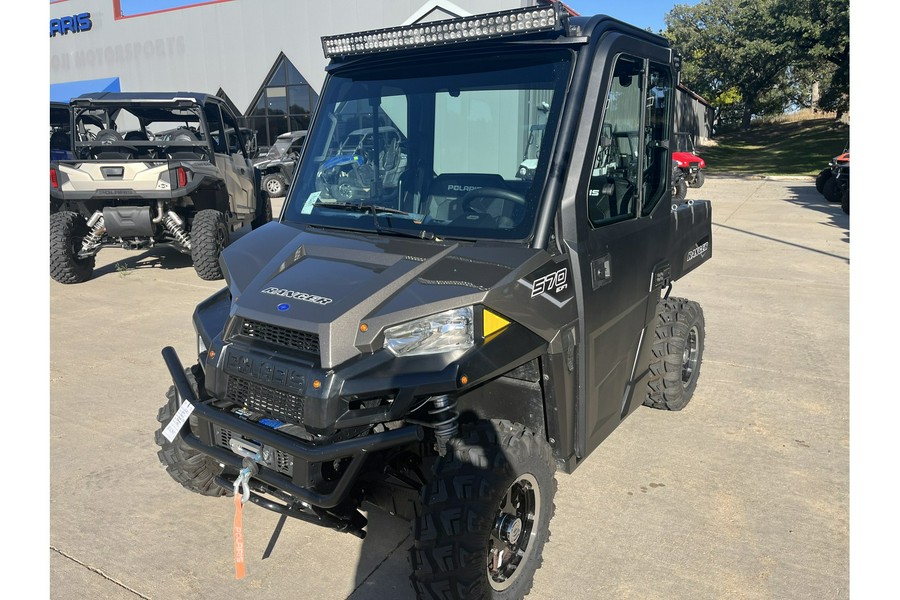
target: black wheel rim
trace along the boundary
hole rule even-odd
[[[223,250],[226,244],[227,233],[226,228],[222,225],[216,228],[215,242],[217,251],[220,252]]]
[[[683,354],[682,375],[682,383],[685,388],[689,387],[695,375],[699,354],[699,333],[698,329],[695,325],[689,331]]]
[[[536,478],[530,474],[523,474],[516,479],[501,498],[494,520],[494,524],[488,542],[487,565],[488,579],[492,588],[497,591],[502,591],[508,588],[515,582],[523,567],[530,559],[534,545],[533,540],[537,534],[536,525],[540,517],[541,506],[540,499],[540,489]]]

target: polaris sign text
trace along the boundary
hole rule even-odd
[[[80,14],[58,18],[50,19],[49,28],[49,34],[51,38],[57,35],[65,35],[69,33],[78,33],[88,31],[92,28],[92,22],[90,13],[80,13]]]

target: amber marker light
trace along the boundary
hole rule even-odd
[[[469,379],[467,375],[462,375],[459,380],[461,385],[465,385],[468,383]]]
[[[320,380],[316,379],[317,380],[313,380],[312,385],[313,388],[317,390],[321,388],[321,384],[322,385]]]
[[[216,354],[215,350],[211,349],[208,352],[208,356],[211,360],[212,359],[216,356]]]
[[[368,330],[368,325],[365,323],[361,323],[359,327],[359,331],[363,333],[367,332]]]
[[[507,319],[485,308],[483,312],[483,337],[488,338],[507,327],[511,322]]]

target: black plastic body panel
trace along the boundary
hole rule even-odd
[[[711,233],[712,219],[712,206],[710,201],[703,200],[687,203],[679,206],[673,212],[672,217],[670,251],[671,281],[677,280],[692,271],[712,257],[712,237]]]

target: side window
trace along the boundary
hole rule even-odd
[[[220,110],[218,105],[214,103],[209,103],[204,106],[204,111],[208,128],[208,134],[216,153],[226,153],[222,129],[222,123]]]
[[[231,154],[246,155],[245,150],[245,145],[241,137],[242,133],[241,130],[233,116],[228,111],[223,109],[222,113],[225,129],[228,134],[226,138],[229,146],[227,151]]]
[[[635,217],[638,194],[640,160],[641,118],[644,105],[642,60],[626,55],[621,55],[616,58],[610,90],[605,102],[598,146],[588,187],[588,201],[589,221],[597,227]]]
[[[643,203],[642,214],[648,215],[664,194],[668,173],[672,171],[669,134],[670,117],[674,102],[674,93],[671,72],[668,66],[651,62],[649,70],[645,125],[645,154],[643,188]]]

